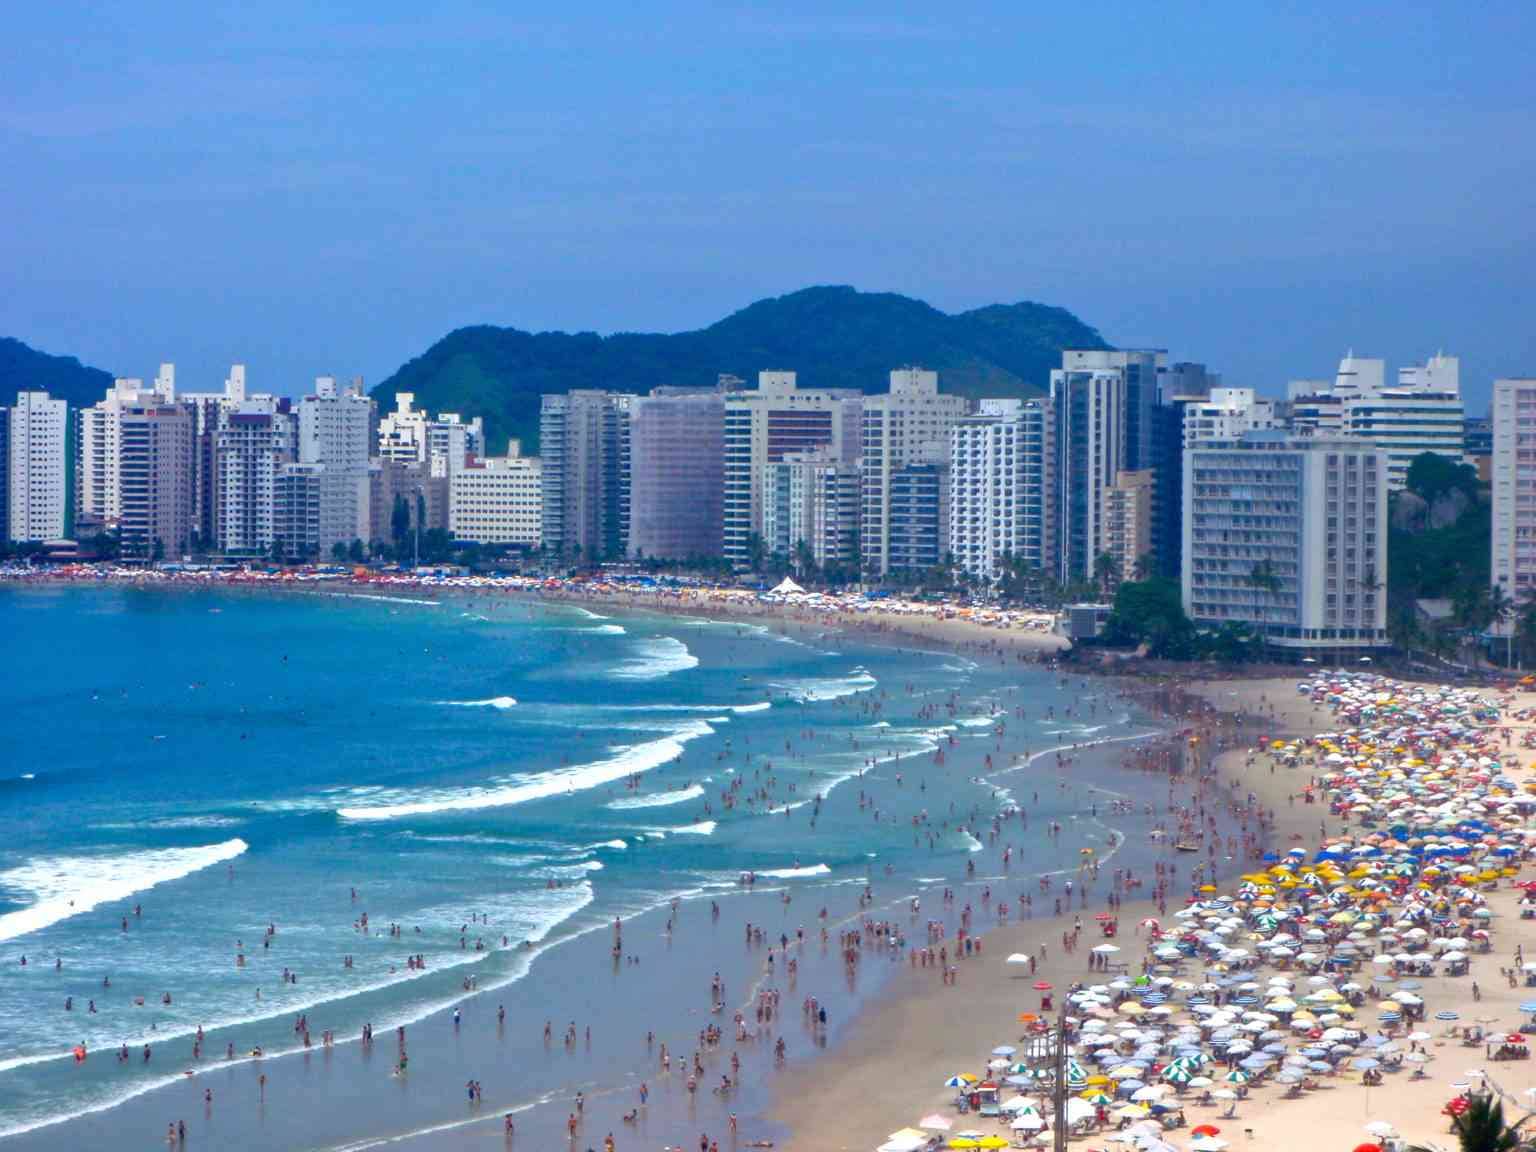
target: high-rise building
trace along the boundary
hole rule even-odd
[[[1152,520],[1152,546],[1156,561],[1156,575],[1175,580],[1180,578],[1182,553],[1182,479],[1186,413],[1192,406],[1205,402],[1220,384],[1221,376],[1208,370],[1204,364],[1193,362],[1179,362],[1159,368],[1158,401],[1153,413],[1152,450],[1152,468],[1154,475]]]
[[[203,393],[181,393],[176,401],[191,410],[193,423],[193,534],[195,542],[202,546],[212,546],[215,538],[216,473],[215,460],[219,426],[224,412],[246,399],[245,367],[241,364],[233,364],[221,392]]]
[[[123,558],[152,562],[186,554],[193,529],[193,489],[194,413],[190,407],[167,401],[156,403],[135,403],[116,413],[118,520],[120,551]]]
[[[323,465],[288,461],[279,466],[272,483],[271,540],[268,547],[283,560],[294,562],[312,562],[322,558],[321,526],[325,469]]]
[[[724,390],[662,387],[632,401],[630,408],[630,453],[631,457],[629,550],[632,555],[674,560],[720,556],[722,536]]]
[[[42,542],[64,538],[66,525],[66,437],[67,403],[42,391],[19,392],[9,417],[9,539],[14,542]]]
[[[1125,426],[1127,373],[1123,364],[1099,365],[1110,353],[1081,353],[1063,352],[1064,368],[1051,371],[1051,398],[1055,427],[1056,545],[1054,553],[1061,582],[1091,578],[1103,545],[1101,518],[1104,490],[1115,482],[1120,471],[1128,467]],[[1150,417],[1145,424],[1149,441],[1144,458],[1150,460],[1150,437],[1152,421]],[[1090,356],[1090,367],[1080,363]],[[1144,377],[1138,364],[1137,378]]]
[[[257,555],[269,552],[276,537],[274,513],[278,479],[285,465],[294,462],[296,426],[287,401],[264,397],[249,397],[222,412],[215,451],[215,508],[214,549],[227,554]]]
[[[163,405],[175,402],[174,364],[161,364],[157,378],[147,388],[141,379],[121,378],[115,380],[103,399],[90,407],[78,410],[75,450],[75,513],[77,522],[81,527],[114,528],[118,526],[122,512],[119,484],[120,470],[120,430],[122,414],[127,408],[142,405]]]
[[[937,568],[949,554],[950,508],[949,448],[947,443],[933,446],[932,458],[910,462],[892,470],[889,481],[887,505],[888,532],[887,539],[888,573],[914,577]]]
[[[1154,349],[1128,350],[1065,350],[1062,354],[1062,368],[1051,373],[1054,382],[1058,371],[1067,376],[1100,373],[1117,373],[1122,381],[1120,407],[1121,467],[1133,470],[1145,470],[1152,466],[1154,411],[1163,381],[1169,374],[1166,351]],[[1184,369],[1199,366],[1183,365]]]
[[[542,398],[540,421],[543,546],[563,558],[595,562],[622,558],[627,553],[630,515],[630,478],[631,407],[634,395],[596,390],[578,390],[562,395],[547,395]]]
[[[453,539],[491,544],[514,544],[536,549],[541,543],[542,525],[541,463],[538,457],[521,457],[514,441],[507,456],[474,460],[449,479],[449,531]]]
[[[801,569],[803,557],[819,568],[850,568],[858,559],[861,475],[859,465],[826,447],[790,454],[765,466],[762,482],[763,520],[762,536],[766,550]]]
[[[783,460],[788,455],[828,448],[837,460],[856,464],[860,454],[862,394],[849,389],[799,390],[794,372],[761,371],[757,390],[728,392],[725,401],[723,461],[723,553],[730,562],[741,567],[752,562],[752,541],[763,537],[763,487],[767,465]]]
[[[1154,475],[1150,470],[1122,471],[1114,484],[1105,489],[1102,514],[1104,554],[1108,556],[1111,570],[1117,579],[1138,579],[1142,573],[1144,559],[1152,555]]]
[[[1494,381],[1491,412],[1493,442],[1490,474],[1492,478],[1491,583],[1502,590],[1509,603],[1523,605],[1536,596],[1536,378],[1507,378]]]
[[[1464,410],[1459,388],[1459,359],[1438,354],[1422,364],[1401,367],[1396,386],[1387,386],[1384,360],[1357,357],[1350,353],[1341,361],[1334,382],[1293,381],[1287,390],[1292,407],[1292,424],[1298,432],[1322,436],[1337,435],[1372,442],[1388,455],[1389,484],[1394,491],[1405,486],[1408,468],[1415,457],[1428,451],[1462,463],[1465,453]]]
[[[0,540],[9,540],[10,501],[9,496],[10,474],[9,460],[10,452],[10,431],[11,411],[8,407],[0,406]]]
[[[353,540],[366,540],[370,524],[369,494],[370,447],[375,441],[376,405],[363,391],[361,379],[341,388],[333,377],[318,377],[313,394],[299,401],[297,457],[299,463],[319,465],[322,469],[317,481],[320,502],[318,540],[321,555],[330,555],[336,544],[350,545]]]
[[[1291,649],[1372,647],[1386,643],[1387,517],[1387,458],[1374,445],[1353,439],[1290,436],[1274,431],[1252,433],[1233,441],[1204,443],[1186,452],[1183,599],[1187,615],[1200,626],[1251,625],[1272,645]]]
[[[1003,575],[1009,558],[1048,575],[1054,567],[1056,491],[1053,474],[1058,457],[1055,447],[1056,426],[1050,400],[982,400],[977,414],[959,420],[950,431],[948,552],[963,571],[979,579],[994,581]]]
[[[892,478],[908,466],[935,462],[947,455],[950,429],[969,411],[965,397],[940,394],[937,373],[912,366],[891,372],[889,393],[864,397],[862,408],[862,473],[861,548],[863,568],[880,577],[893,570],[891,536],[893,531]]]

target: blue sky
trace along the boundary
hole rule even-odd
[[[1346,347],[1402,363],[1442,349],[1460,354],[1472,407],[1482,409],[1494,375],[1536,374],[1533,81],[1536,5],[811,5],[295,5],[259,5],[34,5],[10,12],[0,61],[0,332],[132,376],[173,358],[185,386],[216,385],[231,359],[248,362],[253,386],[295,392],[317,373],[382,377],[455,326],[473,323],[606,331],[696,328],[760,297],[823,282],[910,293],[947,310],[1029,298],[1067,306],[1119,345],[1159,345],[1222,370],[1230,382],[1277,391],[1288,377],[1326,375]]]

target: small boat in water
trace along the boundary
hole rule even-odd
[[[1200,845],[1196,843],[1180,841],[1182,842],[1176,842],[1174,846],[1176,850],[1183,852],[1196,852],[1200,851]]]

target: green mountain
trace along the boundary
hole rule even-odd
[[[864,293],[847,286],[813,287],[753,304],[702,330],[672,334],[528,332],[481,325],[455,330],[372,390],[382,409],[393,408],[395,392],[414,392],[419,407],[484,417],[489,449],[500,452],[508,436],[520,438],[525,452],[537,452],[540,396],[583,387],[642,392],[659,385],[713,386],[719,374],[731,373],[753,384],[760,369],[795,370],[802,387],[848,387],[870,392],[885,391],[891,369],[914,364],[939,371],[942,389],[976,398],[1041,395],[1063,348],[1108,348],[1099,333],[1063,309],[1031,302],[989,306],[951,316],[917,300],[891,293]]]
[[[45,390],[57,399],[63,398],[72,406],[87,406],[100,400],[113,381],[112,373],[82,365],[76,358],[50,355],[39,351],[14,338],[0,338],[0,405],[12,405],[19,391]]]

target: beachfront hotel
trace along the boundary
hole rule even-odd
[[[1055,427],[1055,561],[1061,582],[1092,578],[1095,560],[1103,550],[1102,513],[1105,490],[1116,481],[1120,471],[1132,467],[1127,436],[1127,371],[1104,353],[1063,352],[1064,367],[1051,372],[1050,395]],[[1145,459],[1150,460],[1150,441],[1153,419],[1149,414],[1145,421],[1148,443]],[[1143,403],[1144,391],[1135,398],[1138,409]]]
[[[514,544],[532,548],[539,547],[542,530],[542,479],[540,458],[521,456],[517,441],[512,441],[506,456],[472,460],[449,479],[448,530],[453,539],[490,544]]]
[[[1055,428],[1051,403],[1047,400],[983,399],[978,414],[959,420],[951,430],[949,470],[949,551],[960,569],[977,580],[995,581],[1003,574],[1008,557],[1047,572],[1054,562]]]
[[[1249,625],[1273,646],[1294,650],[1364,649],[1386,644],[1387,508],[1387,458],[1372,445],[1341,438],[1296,437],[1272,431],[1251,433],[1231,441],[1206,443],[1188,450],[1185,459],[1182,599],[1188,616],[1200,626]]]
[[[123,557],[150,561],[181,556],[188,549],[193,523],[193,474],[194,424],[191,410],[172,402],[128,405],[116,414],[117,492],[120,549]]]
[[[67,405],[64,400],[51,398],[46,391],[19,392],[9,417],[8,504],[9,539],[14,542],[48,541],[62,538],[65,532],[67,499],[66,480],[66,437]]]
[[[1491,581],[1511,603],[1526,604],[1536,592],[1536,378],[1498,379],[1494,383],[1491,412],[1493,445],[1491,466],[1492,490]]]
[[[893,512],[893,484],[900,484],[904,500],[911,500],[913,477],[900,478],[903,470],[915,465],[930,466],[947,454],[950,431],[970,407],[964,397],[940,393],[938,373],[913,366],[890,372],[888,393],[867,396],[863,401],[861,443],[861,552],[863,565],[871,574],[882,577],[912,564],[911,544],[893,544],[893,532],[906,530]],[[898,549],[903,553],[898,565],[892,553]],[[933,504],[935,516],[942,505],[941,499]]]
[[[631,408],[635,395],[597,390],[577,390],[561,395],[545,395],[541,401],[540,421],[542,537],[545,547],[559,556],[591,562],[622,559],[628,551],[631,465]]]
[[[762,539],[764,498],[763,487],[768,465],[781,461],[789,455],[827,447],[836,459],[856,464],[859,458],[863,394],[853,389],[800,390],[794,372],[761,371],[757,389],[730,392],[725,396],[723,435],[723,554],[733,565],[746,566],[751,562],[753,538]]]
[[[720,555],[722,541],[724,383],[712,388],[659,387],[630,403],[629,553],[634,556],[679,560]]]

